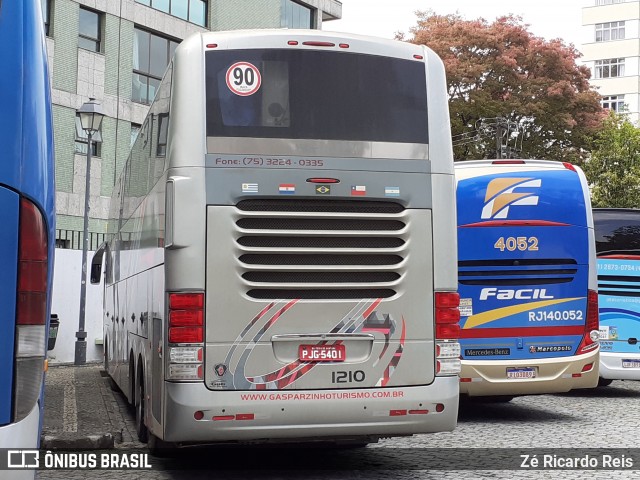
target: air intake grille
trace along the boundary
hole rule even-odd
[[[402,205],[391,202],[369,201],[325,200],[250,199],[237,204],[236,229],[236,243],[242,278],[246,286],[246,295],[258,299],[328,299],[387,298],[395,296],[402,278],[408,240],[408,218]]]
[[[557,284],[572,282],[577,272],[577,262],[573,259],[520,259],[516,260],[470,260],[460,261],[458,275],[460,285],[512,286],[528,286]]]
[[[640,278],[634,276],[612,275],[598,275],[598,292],[600,295],[636,297],[640,296]]]

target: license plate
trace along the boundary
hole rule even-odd
[[[525,368],[507,368],[507,379],[527,379],[536,377],[536,369],[527,367]]]
[[[299,358],[301,361],[314,362],[340,362],[346,360],[346,349],[344,345],[340,344],[336,345],[299,345]]]
[[[625,368],[640,368],[640,359],[623,359],[622,362],[622,367]]]

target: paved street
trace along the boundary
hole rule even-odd
[[[559,395],[548,395],[517,398],[507,404],[464,403],[461,408],[458,427],[454,432],[386,440],[364,449],[320,449],[316,447],[265,449],[247,448],[229,449],[217,448],[195,449],[180,457],[168,459],[151,458],[152,471],[41,471],[37,477],[41,480],[101,479],[106,480],[154,479],[181,480],[206,478],[319,479],[404,478],[408,479],[509,478],[640,478],[640,473],[629,471],[509,471],[505,470],[481,471],[446,471],[430,469],[425,457],[432,448],[600,448],[607,447],[628,448],[637,447],[638,405],[640,398],[640,383],[619,381],[608,387]],[[118,393],[114,397],[105,379],[99,377],[99,366],[82,369],[65,368],[51,371],[57,382],[53,388],[67,390],[67,397],[55,393],[54,398],[70,398],[73,383],[84,392],[89,385],[79,386],[76,382],[96,381],[93,395],[78,399],[76,418],[69,400],[59,405],[49,404],[48,408],[62,409],[64,415],[58,424],[49,422],[49,430],[68,431],[76,420],[78,429],[97,421],[96,430],[109,428],[109,423],[121,428],[116,435],[116,451],[141,447],[134,439],[133,416]],[[462,463],[464,456],[472,453],[461,451],[453,462]],[[108,421],[100,420],[100,409],[109,411]],[[440,450],[431,453],[443,458],[452,455]],[[244,470],[228,469],[234,465]],[[513,450],[504,450],[507,456]]]

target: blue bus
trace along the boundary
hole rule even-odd
[[[0,277],[0,303],[2,310],[0,317],[0,436],[0,448],[34,448],[38,446],[42,417],[42,403],[53,268],[55,220],[55,193],[51,101],[45,41],[40,0],[7,0],[0,2],[0,63],[3,68],[0,77],[0,145],[3,151],[0,166]],[[2,472],[2,478],[6,478],[14,472]],[[34,472],[16,472],[32,476]]]
[[[593,210],[596,244],[598,274],[601,354],[600,359],[600,385],[605,386],[611,383],[614,379],[631,380],[640,380],[640,209],[612,209],[598,208]]]
[[[583,172],[572,164],[538,160],[489,160],[458,163],[456,168],[458,223],[459,286],[461,318],[461,358],[460,391],[464,394],[508,400],[517,395],[551,393],[596,386],[598,379],[598,326],[594,234],[588,187]]]

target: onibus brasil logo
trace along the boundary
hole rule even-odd
[[[507,219],[509,212],[509,207],[514,206],[527,205],[534,206],[538,204],[539,196],[532,192],[513,191],[522,188],[537,188],[541,187],[541,179],[529,178],[497,178],[490,181],[487,187],[481,219]]]

